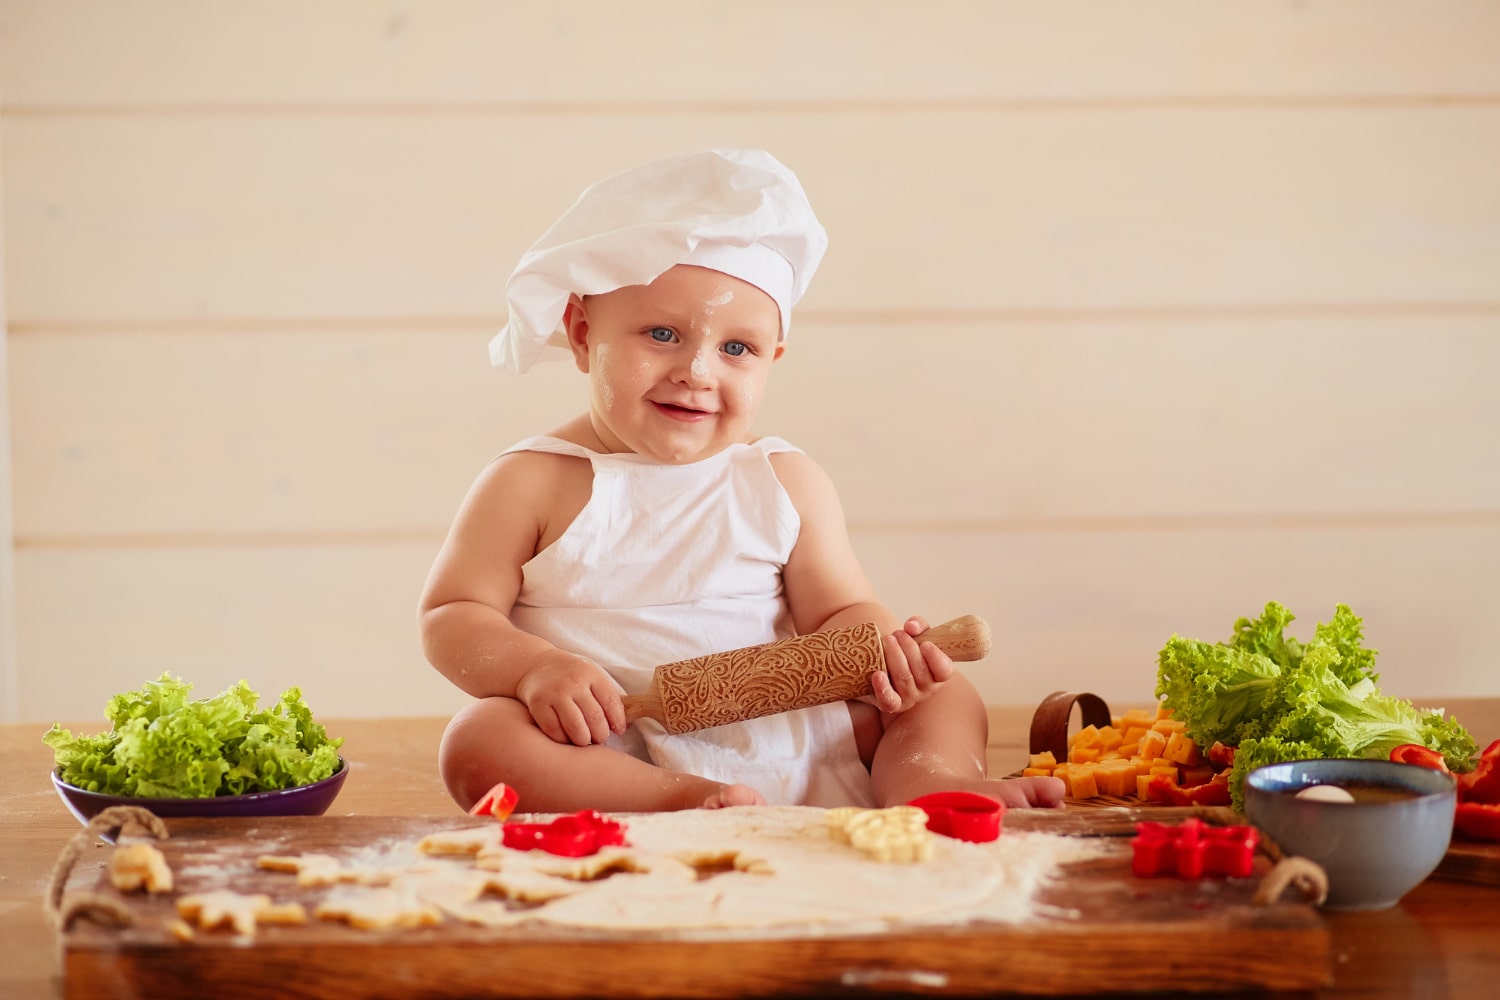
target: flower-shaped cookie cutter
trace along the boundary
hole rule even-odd
[[[1131,841],[1133,850],[1132,871],[1138,877],[1175,877],[1194,880],[1206,877],[1247,877],[1251,875],[1259,833],[1254,827],[1242,825],[1217,827],[1208,825],[1195,818],[1189,818],[1174,826],[1150,821],[1136,823],[1137,835]]]
[[[504,846],[519,850],[539,850],[559,856],[578,857],[593,855],[605,846],[616,846],[625,844],[623,824],[608,818],[594,810],[585,810],[557,817],[546,823],[506,822],[517,806],[519,797],[515,789],[503,783],[498,783],[482,796],[468,811],[475,816],[492,815],[500,821]]]
[[[502,842],[507,847],[519,850],[539,850],[555,855],[569,857],[581,857],[595,854],[603,847],[625,844],[623,824],[607,818],[595,810],[584,810],[559,817],[547,823],[506,823],[502,825]]]

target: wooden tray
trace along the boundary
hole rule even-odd
[[[878,933],[739,931],[685,936],[666,932],[604,933],[521,927],[499,930],[449,923],[419,930],[370,932],[327,923],[262,928],[253,939],[203,932],[187,943],[174,940],[167,927],[174,913],[172,899],[120,895],[104,875],[104,847],[86,854],[65,885],[66,894],[97,893],[128,909],[134,925],[124,929],[83,918],[61,931],[65,994],[69,998],[117,997],[194,998],[232,994],[245,997],[743,997],[872,990],[976,996],[1002,991],[1037,994],[1119,991],[1307,990],[1331,982],[1330,935],[1315,909],[1289,898],[1269,906],[1250,905],[1257,879],[1189,881],[1133,878],[1128,839],[1142,809],[1012,810],[1005,829],[1107,836],[1105,856],[1069,867],[1038,897],[1045,914],[1021,925],[963,923],[902,927],[899,922]],[[159,845],[178,874],[178,894],[226,888],[314,904],[323,890],[296,888],[285,875],[257,871],[253,862],[273,839],[288,838],[300,851],[352,856],[365,847],[468,825],[456,819],[349,816],[242,820],[171,820],[170,837]],[[179,864],[207,853],[220,859],[212,866]],[[1150,815],[1171,821],[1179,816],[1158,806]]]

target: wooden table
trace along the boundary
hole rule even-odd
[[[1430,878],[1391,910],[1377,913],[1326,914],[1336,955],[1335,986],[1315,995],[1331,997],[1489,997],[1500,979],[1500,889]],[[52,752],[40,742],[44,725],[0,725],[0,804],[0,938],[6,958],[0,968],[0,997],[44,998],[61,996],[56,969],[56,938],[43,913],[42,898],[48,875],[59,852],[79,826],[55,795],[47,777]],[[329,732],[345,737],[343,752],[353,770],[332,812],[336,814],[423,816],[460,815],[444,791],[436,772],[436,755],[443,719],[330,720]],[[1010,773],[1023,762],[1031,707],[992,708],[990,762],[992,773]],[[1446,707],[1470,728],[1482,745],[1500,736],[1500,699],[1449,701]],[[1214,961],[1212,955],[1188,956],[1186,967]],[[73,731],[98,731],[102,723],[73,724]],[[1129,983],[1129,969],[1122,969],[1122,983]]]

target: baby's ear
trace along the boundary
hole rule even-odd
[[[589,369],[587,335],[589,330],[585,303],[578,295],[572,294],[566,306],[562,322],[568,345],[574,356],[575,364],[581,372],[588,373]]]

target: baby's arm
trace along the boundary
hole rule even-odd
[[[933,644],[915,638],[929,626],[922,618],[900,619],[880,602],[854,551],[836,490],[826,473],[809,457],[800,453],[778,453],[771,459],[778,477],[799,513],[801,530],[784,572],[785,593],[799,634],[873,621],[883,634],[886,670],[873,676],[874,703],[885,712],[902,712],[916,705],[955,674],[951,659]]]
[[[485,468],[465,498],[431,571],[420,601],[421,638],[428,660],[453,683],[473,697],[509,697],[524,702],[538,726],[553,740],[583,745],[602,742],[625,727],[623,707],[615,685],[598,665],[517,628],[508,618],[521,586],[521,567],[535,554],[548,530],[548,518],[558,515],[568,475],[580,471],[566,457],[522,452],[505,456]]]

